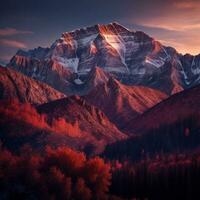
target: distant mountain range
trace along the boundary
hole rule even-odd
[[[113,23],[106,25],[97,25],[65,33],[48,48],[39,47],[27,52],[20,50],[13,57],[7,67],[0,67],[0,99],[5,102],[11,99],[16,99],[23,104],[28,102],[34,106],[38,115],[45,116],[47,126],[41,128],[36,125],[31,129],[33,125],[29,122],[17,118],[17,116],[10,115],[2,108],[1,112],[6,120],[0,121],[1,127],[5,126],[11,136],[10,125],[17,119],[14,131],[31,131],[31,137],[40,134],[39,140],[54,146],[61,144],[91,153],[97,153],[102,152],[105,146],[128,138],[145,134],[151,130],[169,122],[174,124],[181,116],[188,117],[197,110],[200,78],[200,56],[184,55],[179,54],[174,48],[164,46],[160,43],[143,32],[130,30],[117,23]],[[64,136],[59,134],[64,129],[68,129]],[[48,133],[43,138],[43,132]],[[55,128],[59,130],[58,134]]]

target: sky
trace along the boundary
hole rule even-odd
[[[200,29],[200,0],[1,0],[0,5],[0,63],[7,63],[16,52],[19,49],[31,49],[39,46],[46,47],[50,46],[55,40],[61,36],[61,33],[83,27],[90,26],[96,24],[106,24],[115,21],[125,26],[130,29],[143,31],[158,40],[165,45],[175,47],[181,54],[189,53],[195,55],[200,53],[200,41],[199,37]]]

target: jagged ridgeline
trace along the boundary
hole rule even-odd
[[[106,25],[96,25],[61,34],[63,35],[53,43],[50,48],[43,48],[39,47],[35,49],[26,52],[19,50],[7,66],[12,68],[40,81],[47,83],[53,87],[66,94],[85,94],[85,89],[84,84],[86,80],[86,76],[93,68],[97,66],[113,75],[120,81],[128,85],[142,85],[157,89],[168,94],[172,94],[199,83],[200,67],[200,56],[182,55],[177,52],[174,48],[164,46],[153,38],[142,32],[138,31],[130,30],[117,23],[113,23]]]

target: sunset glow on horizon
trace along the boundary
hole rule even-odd
[[[161,9],[156,11],[155,15],[147,17],[142,17],[137,19],[133,19],[133,23],[143,26],[144,30],[148,29],[147,31],[157,40],[159,40],[162,44],[176,48],[177,51],[183,54],[188,53],[194,55],[200,54],[200,42],[199,38],[200,28],[200,1],[196,0],[170,0],[162,4],[162,2],[158,3],[157,9]],[[160,1],[155,1],[158,2]]]
[[[0,9],[0,61],[7,62],[15,53],[20,48],[31,49],[40,46],[48,46],[55,40],[60,37],[61,33],[75,29],[96,24],[105,24],[116,21],[130,29],[139,30],[143,31],[163,44],[167,46],[173,47],[179,52],[183,54],[189,53],[195,55],[200,54],[200,42],[199,38],[200,28],[200,1],[196,0],[170,0],[166,1],[158,0],[152,0],[151,3],[147,0],[124,0],[123,2],[120,0],[106,2],[105,0],[92,2],[92,0],[77,3],[74,1],[69,0],[69,1],[60,0],[56,2],[50,2],[46,0],[41,2],[35,1],[28,1],[23,0],[19,2],[10,0],[11,1],[4,1]]]

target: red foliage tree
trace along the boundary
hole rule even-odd
[[[105,164],[103,160],[99,158],[92,158],[88,160],[85,155],[65,147],[62,147],[55,149],[49,147],[42,153],[35,153],[31,151],[31,156],[21,151],[21,155],[15,155],[5,149],[0,152],[0,198],[13,199],[11,198],[26,199],[60,199],[58,200],[67,199],[81,199],[85,200],[96,199],[105,199],[106,193],[110,184],[110,169],[109,165]]]

